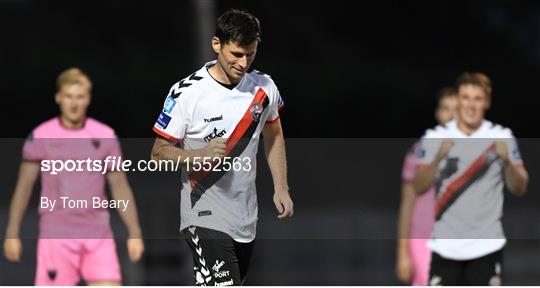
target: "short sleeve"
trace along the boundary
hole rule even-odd
[[[279,115],[279,110],[284,106],[284,102],[278,89],[276,87],[272,100],[270,104],[270,111],[267,123],[272,123],[278,120],[280,116]]]
[[[108,147],[107,156],[115,156],[118,158],[122,156],[122,151],[121,147],[120,142],[116,135],[115,135],[111,138],[107,139],[108,143]]]
[[[428,131],[421,141],[419,149],[417,149],[416,154],[417,165],[428,165],[432,163],[439,149],[443,139],[433,137],[432,133]]]
[[[120,144],[119,140],[116,136],[114,133],[112,137],[103,139],[103,142],[104,140],[106,146],[105,155],[102,155],[103,159],[107,159],[109,157],[115,157],[115,159],[121,159],[122,155],[121,145]],[[107,167],[105,171],[109,172],[118,170],[114,167],[114,163],[110,162],[105,162],[107,166]]]
[[[186,132],[188,121],[184,106],[186,105],[185,101],[179,101],[179,98],[174,98],[169,95],[165,100],[164,105],[153,128],[154,132],[163,137],[172,140],[177,141],[181,141],[184,137]],[[181,97],[185,95],[179,96]]]
[[[517,142],[516,138],[512,135],[505,141],[507,142],[509,157],[510,162],[516,165],[523,164],[523,162],[519,148],[518,142]]]
[[[29,135],[25,141],[23,148],[22,155],[22,159],[26,161],[38,162],[47,158],[46,155],[46,151],[44,141],[46,140],[42,138],[35,138],[34,131]]]
[[[402,181],[407,182],[408,182],[412,181],[415,175],[417,163],[417,151],[420,147],[419,143],[417,143],[411,147],[408,151],[405,157],[403,162],[403,166],[401,175]]]

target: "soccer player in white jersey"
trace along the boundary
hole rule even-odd
[[[429,245],[432,252],[432,260],[430,270],[430,285],[473,285],[478,286],[502,284],[502,251],[506,242],[501,223],[503,200],[503,189],[505,185],[512,194],[522,195],[526,192],[528,183],[528,174],[523,164],[516,140],[510,129],[502,127],[485,119],[485,113],[491,105],[491,80],[482,73],[465,73],[459,76],[456,84],[458,92],[457,118],[445,125],[441,125],[427,131],[422,141],[422,147],[418,156],[419,167],[413,182],[416,192],[423,193],[432,185],[436,185],[435,225]]]
[[[428,284],[429,272],[429,267],[431,259],[431,252],[427,246],[428,240],[432,231],[434,219],[434,209],[435,187],[431,187],[427,193],[417,196],[412,183],[411,182],[415,175],[417,163],[417,153],[421,146],[418,140],[409,150],[404,160],[402,172],[401,200],[398,224],[398,233],[396,265],[396,274],[399,280],[405,283],[409,283],[415,286],[424,286]],[[457,104],[455,87],[445,87],[438,92],[438,103],[435,113],[435,118],[439,124],[444,124],[455,118]]]
[[[279,110],[283,105],[278,89],[269,76],[250,68],[256,54],[261,37],[259,20],[249,13],[234,9],[226,12],[218,18],[215,36],[211,40],[212,47],[217,56],[217,60],[207,63],[199,70],[173,85],[153,129],[158,134],[152,152],[152,159],[180,160],[183,165],[181,197],[181,229],[193,253],[195,285],[241,285],[245,279],[255,237],[257,217],[257,198],[255,186],[257,146],[260,134],[264,135],[264,146],[274,185],[274,203],[279,213],[278,218],[285,219],[293,215],[293,206],[287,182],[285,147],[279,115]]]

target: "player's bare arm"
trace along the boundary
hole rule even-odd
[[[506,184],[510,192],[518,196],[521,196],[525,194],[527,190],[529,176],[525,168],[522,164],[513,164],[510,160],[508,148],[507,143],[502,141],[495,141],[495,150],[497,154],[503,161],[505,166],[504,173]]]
[[[176,146],[177,142],[157,136],[152,150],[151,157],[152,160],[167,160],[178,161],[180,158],[181,164],[186,164],[187,162],[192,163],[195,157],[203,158],[207,157],[211,158],[218,157],[223,157],[226,147],[225,142],[226,140],[222,138],[213,138],[204,148],[195,150],[185,150]]]
[[[416,196],[413,185],[409,182],[403,182],[401,189],[401,200],[398,223],[398,236],[397,249],[396,274],[399,280],[405,283],[410,283],[413,273],[413,267],[410,256],[409,249],[409,240],[411,220]]]
[[[6,238],[4,242],[4,253],[6,258],[10,261],[15,262],[19,262],[22,254],[22,244],[19,238],[20,225],[29,202],[30,197],[32,193],[34,184],[38,178],[40,171],[40,167],[38,163],[26,161],[23,161],[20,166],[18,178],[14,194],[13,195],[10,206],[9,217],[6,233]]]
[[[437,169],[440,163],[446,156],[454,144],[451,140],[447,139],[442,142],[438,152],[434,160],[430,164],[419,167],[416,173],[415,177],[412,182],[415,192],[419,195],[424,193],[435,183],[436,177]]]
[[[107,174],[107,180],[111,189],[111,195],[113,199],[120,200],[129,201],[130,205],[123,211],[119,208],[119,215],[126,226],[129,234],[129,238],[127,244],[128,254],[131,261],[136,262],[140,260],[144,251],[144,243],[142,239],[142,234],[139,222],[136,203],[130,185],[124,172],[120,171],[113,171],[108,173]]]
[[[263,129],[264,144],[266,156],[273,180],[275,192],[273,198],[276,208],[280,214],[278,216],[279,219],[284,219],[292,217],[294,212],[293,206],[293,202],[291,199],[287,182],[287,172],[285,146],[283,132],[280,120],[275,121],[277,122],[266,124]]]

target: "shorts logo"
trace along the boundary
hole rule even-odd
[[[48,270],[48,276],[51,281],[54,281],[56,278],[57,274],[56,270]]]
[[[212,271],[213,269],[215,273],[213,274],[214,278],[220,278],[229,277],[230,273],[230,272],[226,270],[224,271],[220,271],[220,270],[223,266],[226,263],[223,261],[216,260],[216,262],[212,268]],[[232,285],[232,282],[231,284],[228,285]]]
[[[171,119],[172,118],[168,115],[163,112],[165,111],[162,111],[159,116],[156,123],[161,129],[166,129]]]
[[[225,263],[226,262],[222,261],[216,260],[216,262],[212,268],[215,272],[219,272],[219,271],[221,268]]]
[[[208,142],[213,139],[216,138],[224,136],[226,134],[226,130],[224,129],[219,132],[217,128],[214,128],[213,132],[209,134],[205,137],[204,136],[204,141],[207,142]]]
[[[252,120],[257,122],[258,121],[260,120],[260,117],[263,111],[263,107],[261,103],[257,102],[258,103],[254,103],[250,108],[250,111]]]
[[[170,114],[172,111],[175,105],[176,105],[176,101],[170,96],[168,96],[165,101],[164,108],[163,107],[163,112]]]
[[[430,282],[429,285],[432,286],[440,286],[442,281],[442,278],[441,277],[437,275],[433,275],[431,279],[430,278]]]
[[[93,147],[94,145],[94,148],[98,149],[100,146],[100,141],[97,139],[93,139],[91,140]]]
[[[500,286],[502,285],[502,281],[500,276],[499,275],[495,275],[491,277],[489,281],[489,286]]]
[[[233,281],[231,278],[230,280],[222,282],[215,282],[215,286],[230,286],[234,285]]]
[[[500,262],[496,262],[495,265],[495,275],[492,276],[489,281],[489,286],[500,286],[502,285],[502,281],[501,277],[502,267]]]
[[[218,272],[215,272],[214,274],[214,278],[220,278],[229,277],[230,273],[229,271],[222,271]]]

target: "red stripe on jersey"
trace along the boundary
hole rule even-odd
[[[256,103],[263,103],[267,95],[261,87],[259,89],[254,98],[248,107],[244,115],[239,122],[231,134],[226,141],[226,146],[224,156],[228,156],[229,154],[237,144],[239,140],[243,137],[247,129],[249,128],[253,121],[251,114],[251,107]],[[210,171],[206,171],[202,170],[192,172],[189,176],[190,182],[192,188],[207,175],[213,169],[209,169]]]
[[[488,152],[494,151],[495,147],[493,144],[473,162],[465,172],[458,178],[448,186],[446,190],[441,197],[437,202],[435,214],[437,218],[447,203],[451,200],[455,193],[469,181],[474,176],[481,170],[485,162],[486,156]]]
[[[259,89],[250,105],[249,106],[244,115],[240,121],[235,128],[233,132],[229,137],[226,142],[226,146],[225,156],[227,156],[232,149],[243,136],[246,131],[253,121],[251,114],[251,107],[256,103],[262,103],[267,96],[263,89],[259,87]]]
[[[159,135],[167,139],[169,139],[178,142],[180,142],[184,139],[174,137],[160,130],[154,126],[153,129],[154,132]]]

